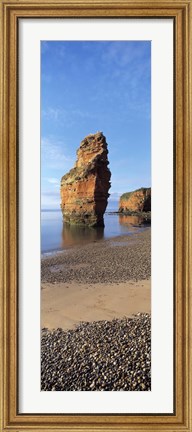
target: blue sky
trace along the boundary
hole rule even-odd
[[[118,200],[121,194],[138,188],[151,186],[151,43],[146,41],[41,41],[41,205],[43,209],[54,208],[60,208],[60,178],[73,167],[76,159],[76,151],[81,141],[86,135],[100,131],[104,133],[108,144],[110,168],[112,174],[111,179],[110,200]]]

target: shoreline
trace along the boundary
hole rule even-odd
[[[151,265],[150,257],[151,243],[150,238],[151,230],[148,228],[133,235],[124,235],[113,238],[100,240],[82,246],[78,245],[56,254],[43,257],[42,262],[41,305],[41,326],[51,329],[61,327],[65,330],[75,328],[80,322],[87,321],[91,322],[106,319],[110,320],[117,318],[129,317],[139,312],[150,313],[151,307],[151,289],[150,285]]]
[[[41,308],[41,391],[151,391],[151,319],[150,315],[151,305],[151,229],[147,228],[142,232],[100,240],[82,246],[78,245],[53,256],[47,256],[42,259]]]
[[[126,282],[132,280],[140,280],[149,279],[151,275],[151,228],[149,227],[141,231],[128,235],[122,235],[105,239],[99,240],[81,245],[77,245],[52,255],[46,255],[41,258],[41,283],[47,282],[54,284],[58,282],[98,283],[107,283]]]
[[[151,211],[145,212],[125,210],[116,210],[118,211],[110,210],[106,213],[111,214],[115,214],[125,216],[137,216],[141,218],[143,218],[150,223],[151,221]]]
[[[48,256],[49,257],[59,254],[65,253],[69,250],[71,249],[75,249],[77,247],[81,247],[87,244],[94,244],[99,242],[100,243],[107,241],[111,241],[114,239],[130,236],[137,234],[151,228],[150,222],[149,224],[147,220],[146,227],[144,224],[141,228],[141,226],[135,226],[135,231],[127,231],[126,233],[120,234],[115,234],[109,237],[107,236],[101,239],[92,240],[88,241],[83,245],[80,244],[80,243],[68,245],[64,248],[63,247],[54,249],[48,250],[41,252],[41,260],[42,260]],[[89,228],[89,229],[94,231],[96,229],[94,228]],[[117,214],[114,212],[112,212],[108,214]],[[117,212],[119,215],[121,214]],[[123,215],[126,216],[126,215],[127,214]]]

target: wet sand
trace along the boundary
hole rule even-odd
[[[136,391],[151,391],[151,324],[150,315],[151,293],[150,285],[151,267],[151,245],[149,228],[136,234],[118,237],[72,248],[42,259],[41,322],[42,327],[41,338],[41,389],[45,391],[117,391],[121,390]]]
[[[72,248],[56,254],[42,258],[41,324],[42,328],[54,329],[59,327],[65,330],[74,328],[82,321],[90,322],[102,320],[111,320],[115,318],[129,317],[139,312],[144,313],[150,313],[151,307],[151,289],[150,285],[151,261],[150,255],[151,245],[150,235],[152,231],[148,228],[136,234],[117,237],[112,239],[99,241],[95,243],[84,245],[81,247]]]
[[[93,285],[73,283],[59,283],[54,286],[48,283],[42,285],[42,297],[41,320],[42,328],[55,329],[59,327],[65,330],[75,328],[79,322],[86,321],[112,320],[113,318],[130,317],[138,312],[150,313],[150,280],[137,281],[139,282],[130,281],[126,283],[112,284],[97,284]]]

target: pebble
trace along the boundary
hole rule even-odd
[[[55,330],[42,329],[41,344],[41,390],[48,391],[128,391],[151,391],[151,318],[149,314],[143,314],[139,313],[131,318],[115,319],[111,321],[86,322],[79,324],[75,330],[71,330],[65,331],[59,328]]]
[[[101,240],[94,244],[88,244],[75,247],[54,255],[43,257],[41,261],[41,281],[54,284],[58,282],[64,282],[69,283],[75,281],[79,283],[116,283],[125,282],[129,280],[142,280],[150,278],[151,274],[151,228],[148,228],[138,234],[122,236],[107,240]]]

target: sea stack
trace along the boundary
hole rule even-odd
[[[119,208],[119,212],[150,212],[151,210],[151,188],[145,188],[143,187],[139,189],[134,191],[125,193],[120,197]]]
[[[106,139],[102,132],[96,132],[98,133],[88,135],[81,141],[79,149],[77,151],[77,160],[74,167],[66,174],[61,179],[61,208],[64,221],[70,224],[74,224],[93,227],[104,226],[104,221],[103,216],[106,209],[109,195],[110,181],[111,174],[108,165],[108,153]]]

